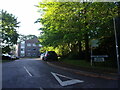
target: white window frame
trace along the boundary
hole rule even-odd
[[[32,43],[27,43],[27,47],[28,45],[30,48],[31,44]]]
[[[33,45],[35,48],[37,46],[34,42]]]

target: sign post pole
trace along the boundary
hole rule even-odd
[[[116,49],[117,59],[117,64],[118,70],[118,74],[120,74],[120,68],[119,63],[119,59],[118,46],[117,38],[116,27],[115,22],[115,18],[113,18],[114,26],[115,38]]]
[[[93,64],[93,57],[92,59],[93,53],[93,49],[94,47],[98,47],[99,46],[98,43],[99,42],[98,39],[92,39],[90,45],[91,43],[91,67]]]
[[[91,67],[93,62],[92,61],[92,45],[91,48]]]

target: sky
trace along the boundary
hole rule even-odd
[[[39,2],[43,0],[0,0],[0,9],[6,10],[8,13],[15,15],[15,17],[18,17],[18,22],[22,22],[19,24],[20,26],[17,30],[19,34],[29,35],[30,34],[39,36],[40,32],[41,31],[37,29],[41,28],[42,25],[39,23],[34,24],[35,21],[40,17],[41,17],[40,13],[36,12],[38,11],[38,8],[33,5],[38,5],[38,1]],[[73,0],[68,0],[71,1]],[[45,0],[47,1],[49,0]]]
[[[21,26],[17,29],[15,30],[17,30],[19,34],[29,35],[30,34],[34,35],[39,36],[40,32],[40,30],[38,30],[42,25],[39,23],[34,24],[35,21],[40,17],[41,17],[40,13],[36,12],[38,11],[38,8],[33,5],[38,5],[38,2],[42,1],[40,0],[1,0],[0,3],[0,9],[6,10],[8,13],[15,15],[15,17],[16,17],[18,18],[18,22],[22,22],[18,25]]]

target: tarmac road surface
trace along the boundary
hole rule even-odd
[[[82,75],[81,75],[67,71],[64,70],[59,68],[53,67],[49,65],[44,61],[43,61],[38,58],[24,58],[26,59],[21,59],[9,62],[6,62],[2,64],[2,88],[37,88],[41,90],[45,90],[45,88],[118,88],[118,81],[116,80],[111,80],[99,78],[94,77],[90,77]]]

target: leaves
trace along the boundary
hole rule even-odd
[[[77,48],[76,51],[78,51],[77,49],[79,49],[78,42],[84,42],[87,34],[88,39],[97,38],[101,38],[107,36],[109,36],[113,34],[113,27],[112,18],[117,16],[117,6],[114,4],[116,3],[108,2],[103,3],[99,2],[93,2],[95,3],[89,2],[84,3],[74,2],[45,2],[43,3],[39,3],[39,7],[40,9],[43,8],[45,9],[44,14],[42,19],[40,19],[40,24],[41,22],[44,26],[44,29],[42,29],[43,34],[40,36],[40,40],[42,45],[45,46],[50,47],[48,46],[58,47],[62,45],[65,47],[65,45],[69,48],[68,51],[69,52],[75,49],[76,48],[72,46],[76,46]],[[84,47],[84,45],[80,45],[82,46],[83,49]],[[74,49],[72,49],[73,47]]]
[[[38,37],[35,35],[30,35],[32,34],[28,35],[24,35],[20,34],[19,37],[18,42],[22,42],[23,41],[33,39]]]
[[[18,22],[16,17],[14,16],[12,15],[14,14],[10,14],[6,12],[8,11],[1,10],[0,12],[1,12],[0,18],[2,21],[1,22],[2,26],[1,24],[2,28],[2,30],[0,31],[2,35],[2,46],[1,47],[3,48],[2,52],[9,52],[10,50],[10,46],[14,46],[12,45],[17,44],[17,40],[19,36],[19,35],[16,30],[16,28],[20,27],[17,25],[21,22]]]

